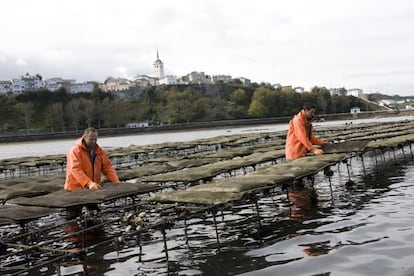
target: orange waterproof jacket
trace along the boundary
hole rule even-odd
[[[314,149],[313,145],[322,145],[326,143],[322,140],[314,135],[313,130],[312,122],[307,119],[306,115],[304,110],[302,110],[291,119],[289,123],[289,128],[287,134],[285,147],[285,151],[286,159],[288,160],[300,158],[305,156],[306,154]]]
[[[113,167],[109,158],[102,148],[97,145],[95,148],[95,157],[93,161],[91,160],[89,152],[83,142],[83,138],[79,138],[74,146],[67,154],[66,179],[64,189],[73,191],[79,189],[88,187],[87,185],[91,180],[99,184],[101,183],[101,173],[103,173],[110,182],[120,182],[116,172]]]

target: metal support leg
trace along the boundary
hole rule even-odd
[[[258,201],[255,197],[255,202],[254,202],[255,204],[257,216],[259,227],[259,229],[263,229],[262,228],[260,217],[260,211]]]
[[[360,157],[361,157],[361,161],[363,172],[364,177],[366,177],[366,168],[365,167],[363,154],[361,154]]]
[[[212,211],[214,224],[215,226],[216,238],[218,250],[220,253],[220,243],[219,239],[218,230],[216,218],[216,211],[214,210]]]
[[[349,178],[348,182],[346,182],[347,187],[348,186],[350,186],[354,185],[354,183],[351,178],[351,175],[348,162],[346,162],[346,165],[348,174],[348,178]]]
[[[163,237],[164,248],[166,257],[166,261],[168,262],[169,258],[168,254],[168,250],[166,237],[166,233],[165,228],[161,228],[161,230]]]
[[[402,153],[404,158],[404,161],[407,161],[404,149],[404,146],[401,146]]]
[[[331,178],[333,177],[329,176],[328,175],[329,187],[330,187],[331,199],[332,204],[334,204],[334,197],[332,183]]]
[[[143,261],[142,260],[142,250],[141,237],[141,233],[138,233],[136,239],[139,250],[139,262]]]
[[[292,216],[292,204],[289,197],[289,187],[287,187],[286,190],[286,194],[288,202],[289,208],[289,217],[291,220]]]

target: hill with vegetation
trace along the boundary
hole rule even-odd
[[[240,84],[221,84],[215,85],[155,86],[144,88],[137,88],[122,92],[106,93],[96,87],[93,93],[84,93],[70,94],[63,88],[53,92],[46,90],[31,91],[17,94],[0,95],[0,133],[6,133],[42,131],[57,132],[73,131],[91,126],[98,128],[125,128],[128,123],[137,122],[146,122],[150,126],[156,126],[227,120],[282,117],[291,116],[299,111],[305,101],[315,104],[318,114],[325,114],[348,113],[352,107],[358,107],[363,111],[374,111],[382,109],[377,104],[352,96],[346,96],[346,90],[336,95],[332,95],[328,89],[321,87],[313,87],[310,91],[298,93],[291,88],[276,88],[267,84],[254,84],[247,87]]]

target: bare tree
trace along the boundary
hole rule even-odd
[[[24,102],[20,104],[22,111],[23,111],[24,121],[26,132],[28,134],[30,133],[30,129],[32,120],[32,116],[34,115],[34,104],[31,102]]]
[[[79,109],[80,111],[81,102],[77,99],[72,99],[65,107],[65,116],[68,121],[69,121],[69,125],[77,131],[78,131],[80,118],[80,114]]]
[[[56,102],[58,103],[53,103],[48,109],[48,121],[50,125],[52,134],[54,131],[55,127],[57,128],[59,127],[64,131],[63,109],[63,104],[60,102]]]

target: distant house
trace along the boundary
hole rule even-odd
[[[294,90],[296,93],[303,93],[305,91],[303,87],[295,87]]]
[[[128,128],[142,128],[149,127],[149,123],[147,122],[131,122],[133,123],[129,123],[125,126]]]
[[[393,100],[388,100],[384,99],[379,102],[379,106],[389,106],[393,104]]]
[[[45,85],[46,89],[50,91],[50,92],[54,92],[63,87],[64,88],[69,92],[71,92],[71,86],[76,84],[76,80],[74,79],[65,79],[58,77],[54,78],[50,78],[46,80],[45,81]]]
[[[160,77],[158,84],[161,85],[174,85],[178,84],[177,77],[172,75],[168,75],[161,78]]]
[[[212,82],[211,76],[207,75],[203,72],[199,72],[193,71],[195,72],[192,72],[183,77],[183,81],[187,81],[191,84],[211,84]]]
[[[79,83],[73,83],[69,85],[69,92],[72,93],[78,93],[83,92],[92,93],[94,90],[94,82],[88,81],[89,82]]]
[[[130,88],[131,84],[129,80],[124,78],[118,78],[108,77],[105,81],[101,88],[104,92],[115,92],[127,90]]]
[[[243,77],[240,77],[239,79],[244,86],[250,86],[251,82],[251,80]]]
[[[276,89],[282,89],[282,85],[279,83],[275,83],[277,84],[272,84],[272,87]]]
[[[139,87],[156,86],[160,80],[157,78],[146,75],[138,75],[134,77],[133,78],[132,82],[135,86]]]
[[[54,78],[50,78],[46,80],[45,81],[45,85],[46,89],[52,92],[56,91],[60,88],[64,86],[63,85],[64,80],[62,78],[58,77]]]
[[[0,94],[5,94],[9,92],[12,92],[12,82],[10,81],[0,81]]]
[[[347,96],[350,96],[359,97],[363,96],[363,91],[362,89],[354,88],[355,89],[351,89],[347,90]]]
[[[26,73],[26,75],[21,76],[12,80],[13,85],[12,86],[12,92],[15,93],[20,93],[22,92],[31,90],[31,91],[40,89],[45,87],[43,80],[42,82],[42,77],[38,74],[33,76]]]
[[[353,107],[350,109],[350,113],[352,114],[356,114],[361,112],[361,109],[358,107]]]
[[[232,81],[232,77],[229,75],[213,75],[212,80],[212,82],[216,84],[223,83],[230,83]]]
[[[344,88],[330,88],[329,90],[331,95],[334,96],[347,95],[347,90]]]

